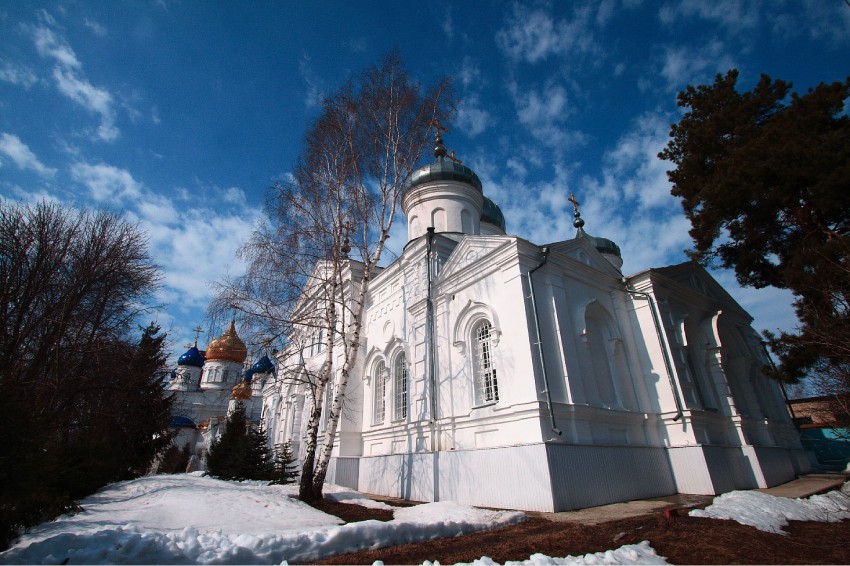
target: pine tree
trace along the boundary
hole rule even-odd
[[[738,71],[717,75],[713,85],[691,86],[679,94],[678,105],[687,109],[679,123],[672,126],[670,143],[658,156],[677,165],[667,175],[673,183],[672,194],[681,198],[695,246],[690,253],[698,261],[733,269],[742,286],[787,288],[795,295],[794,305],[801,325],[792,333],[764,334],[781,363],[777,371],[768,372],[772,377],[793,383],[809,375],[821,394],[846,395],[850,390],[850,190],[850,119],[846,105],[850,91],[850,77],[830,84],[822,83],[804,94],[792,93],[792,84],[763,75],[752,91],[739,92],[737,88]]]
[[[247,420],[244,406],[240,403],[230,416],[226,419],[225,429],[220,438],[215,440],[212,444],[207,459],[207,474],[226,480],[268,480],[272,478],[274,465],[268,449],[265,433],[250,425]]]
[[[292,453],[291,444],[288,440],[287,442],[276,446],[274,464],[274,474],[272,480],[272,484],[290,484],[295,482],[299,474],[297,462]]]

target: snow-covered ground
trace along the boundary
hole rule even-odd
[[[742,524],[753,526],[763,531],[784,534],[783,527],[787,526],[789,520],[806,521],[835,522],[850,518],[850,482],[846,482],[841,489],[821,495],[815,495],[807,499],[792,499],[774,496],[756,491],[735,491],[724,494],[715,498],[712,504],[703,510],[696,509],[689,512],[691,516],[734,520]]]
[[[262,482],[227,482],[196,475],[161,475],[113,484],[82,501],[83,512],[64,516],[34,528],[0,556],[0,563],[63,564],[192,564],[205,563],[258,564],[301,563],[341,553],[460,535],[522,522],[526,516],[521,512],[478,509],[448,501],[397,509],[344,488],[326,485],[326,495],[340,501],[372,507],[394,509],[394,519],[388,522],[368,521],[346,524],[295,499],[295,486],[269,486]],[[837,520],[850,517],[850,489],[846,483],[842,491],[803,500],[791,500],[754,492],[733,492],[717,498],[700,516],[730,518],[768,530],[781,528],[775,517],[804,520]],[[646,542],[597,553],[559,558],[535,554],[525,561],[510,564],[666,564]],[[494,564],[482,547],[482,558],[472,564],[487,566]]]

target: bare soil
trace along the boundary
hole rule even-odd
[[[500,564],[510,560],[524,560],[536,552],[555,557],[574,556],[611,549],[648,540],[657,553],[673,564],[850,564],[850,521],[834,523],[806,522],[791,522],[786,535],[766,533],[733,521],[690,517],[683,511],[668,517],[661,513],[591,525],[550,521],[540,516],[532,516],[524,523],[496,530],[457,537],[341,555],[320,561],[315,564],[371,564],[377,560],[390,564],[420,564],[426,560],[449,564],[469,562],[486,555]],[[326,500],[314,506],[347,522],[373,519],[385,521],[392,519],[392,512],[333,502]]]

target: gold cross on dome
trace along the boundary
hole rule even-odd
[[[203,333],[203,329],[198,325],[193,329],[195,333],[195,337],[194,346],[197,347],[198,340],[201,333]]]
[[[440,132],[447,133],[448,133],[448,129],[442,126],[440,123],[439,117],[436,117],[434,121],[434,126],[437,132],[437,136],[440,136]]]
[[[580,203],[576,198],[574,194],[571,194],[569,198],[568,197],[568,201],[572,203],[574,210],[574,214],[578,214],[578,207]]]

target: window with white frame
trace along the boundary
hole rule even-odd
[[[385,362],[381,361],[376,364],[374,372],[374,424],[379,424],[383,423],[385,417],[386,401],[386,381],[385,377],[386,371],[386,367]]]
[[[499,395],[496,370],[493,363],[493,344],[491,331],[492,327],[491,323],[486,319],[479,322],[473,329],[474,351],[474,388],[475,404],[479,405],[499,401]]]
[[[394,416],[395,420],[405,419],[407,415],[408,394],[407,369],[405,353],[401,353],[395,359],[393,375],[394,387]]]

